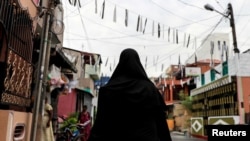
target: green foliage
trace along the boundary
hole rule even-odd
[[[77,124],[78,120],[78,117],[79,113],[77,112],[70,114],[61,124],[60,130],[63,131],[66,129],[64,128],[70,127],[70,128],[72,132],[78,129],[75,127],[71,127],[69,126]]]
[[[174,118],[173,113],[169,113],[167,116],[167,119],[173,119]]]
[[[190,95],[189,97],[187,93],[186,95],[183,91],[180,91],[179,95],[181,102],[181,103],[184,107],[190,111],[192,111],[192,98]]]

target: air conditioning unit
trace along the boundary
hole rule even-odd
[[[30,133],[32,118],[32,113],[25,112],[21,112],[10,110],[0,110],[0,128],[1,130],[0,141],[30,141]]]

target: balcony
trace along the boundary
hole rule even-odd
[[[94,80],[99,80],[100,78],[100,65],[95,65],[85,64],[85,76],[86,78],[90,77]]]

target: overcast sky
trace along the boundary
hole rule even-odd
[[[202,41],[211,33],[228,33],[231,41],[231,30],[229,20],[216,12],[209,11],[204,9],[204,5],[208,3],[213,6],[216,10],[222,13],[227,11],[228,2],[232,4],[234,14],[238,47],[241,52],[249,49],[250,25],[250,13],[249,9],[250,5],[250,0],[104,0],[89,0],[80,0],[82,7],[70,5],[68,1],[63,1],[65,30],[64,33],[64,47],[87,52],[97,53],[101,55],[102,59],[102,71],[104,75],[111,75],[119,60],[119,56],[121,51],[126,48],[133,48],[137,50],[141,57],[141,61],[149,76],[159,76],[170,64],[178,64],[179,55],[182,64],[199,48]],[[228,46],[232,48],[232,43]],[[116,16],[116,21],[113,20]],[[125,22],[127,20],[127,26]],[[104,3],[105,7],[103,8]]]

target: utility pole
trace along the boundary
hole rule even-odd
[[[230,25],[232,29],[233,44],[234,48],[234,50],[233,48],[235,54],[234,58],[235,56],[236,68],[237,66],[236,72],[237,88],[238,103],[240,120],[240,123],[243,124],[245,123],[245,113],[244,104],[244,100],[243,96],[244,98],[242,87],[242,81],[241,76],[239,76],[238,72],[240,68],[239,63],[239,54],[240,52],[237,46],[236,31],[235,27],[234,18],[233,9],[231,3],[229,3],[228,6],[228,11],[230,16],[229,20],[230,18]]]
[[[34,104],[32,121],[31,132],[30,141],[40,141],[42,137],[42,123],[43,113],[44,101],[45,95],[42,93],[46,92],[46,87],[48,63],[49,60],[47,59],[50,55],[50,46],[51,34],[49,34],[50,30],[50,29],[51,9],[49,8],[44,11],[43,11],[45,15],[43,23],[43,29],[41,37],[40,50],[38,64],[38,72],[36,76],[37,80],[36,79],[36,84],[34,93],[35,97]]]
[[[229,20],[230,18],[230,25],[232,29],[233,44],[234,48],[233,51],[234,49],[234,53],[239,54],[237,53],[241,53],[240,52],[237,46],[236,32],[235,27],[234,18],[233,9],[231,3],[229,3],[228,6],[228,11],[230,16]]]
[[[236,74],[237,88],[238,106],[239,114],[240,118],[240,122],[241,124],[245,123],[245,117],[244,102],[242,84],[242,80],[240,75],[239,72],[240,67],[239,62],[239,54],[240,52],[237,46],[236,31],[235,27],[234,18],[233,9],[231,3],[228,3],[228,8],[227,15],[224,14],[214,9],[211,5],[207,4],[204,6],[206,10],[214,11],[224,16],[225,17],[229,18],[230,22],[230,25],[232,29],[233,47],[234,47],[233,49],[235,54],[234,59],[235,59],[235,63],[237,68],[236,69]]]

